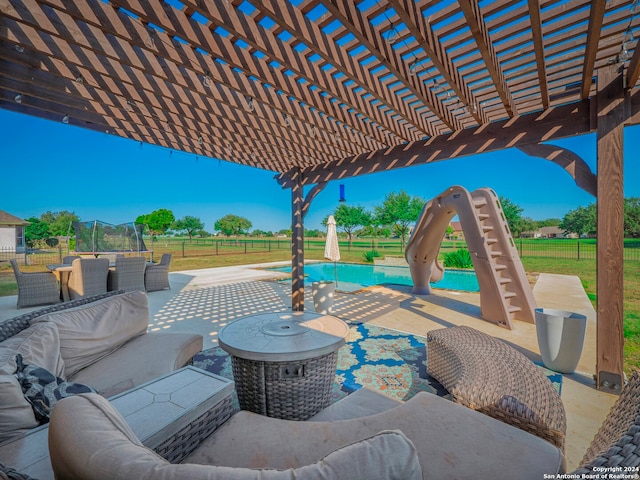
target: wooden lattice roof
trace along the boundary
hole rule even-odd
[[[166,147],[283,173],[280,180],[284,185],[295,171],[304,170],[307,184],[325,178],[327,170],[347,162],[354,165],[352,173],[414,162],[419,154],[427,161],[554,138],[592,131],[588,99],[594,95],[597,69],[613,63],[626,68],[627,87],[636,85],[640,71],[640,50],[633,49],[640,20],[640,0],[362,0],[0,0],[0,107]]]

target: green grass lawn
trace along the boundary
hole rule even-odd
[[[154,242],[154,257],[157,261],[163,252],[168,251],[173,253],[171,267],[172,271],[279,261],[290,261],[291,253],[288,248],[288,239],[279,241],[287,247],[275,251],[275,243],[272,251],[261,251],[259,246],[254,246],[253,250],[247,246],[248,255],[244,253],[244,244],[231,245],[219,250],[219,255],[212,254],[211,245],[208,249],[200,245],[185,245],[185,257],[182,256],[182,242]],[[624,300],[625,370],[629,375],[632,370],[640,367],[640,261],[625,261],[624,272]],[[526,257],[522,259],[526,272],[537,273],[541,272],[574,275],[580,278],[587,294],[595,306],[596,286],[596,275],[595,260],[589,259],[580,260],[548,257]],[[350,249],[347,245],[341,246],[341,262],[364,262],[363,253],[371,249],[372,241],[354,242]],[[0,265],[0,296],[13,295],[17,294],[17,288],[12,270],[7,262]],[[324,242],[312,239],[305,243],[305,258],[309,260],[323,260]],[[383,254],[391,250],[393,255],[401,255],[398,241],[389,241],[384,248],[377,249]],[[44,265],[21,267],[26,271],[46,271]],[[452,249],[453,245],[447,244],[448,249]],[[459,247],[464,242],[457,242]]]

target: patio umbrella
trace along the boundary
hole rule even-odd
[[[336,286],[338,286],[337,266],[336,262],[340,260],[340,254],[337,235],[336,227],[336,223],[333,215],[330,215],[327,222],[327,231],[325,248],[324,257],[329,260],[334,262],[334,271]]]

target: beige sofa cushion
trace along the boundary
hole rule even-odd
[[[99,480],[137,479],[172,480],[184,479],[264,480],[323,480],[342,478],[352,480],[384,479],[389,480],[420,480],[422,474],[414,445],[400,432],[383,432],[335,451],[313,464],[294,469],[274,470],[256,470],[244,468],[231,468],[206,465],[181,464],[175,465],[170,464],[150,450],[142,446],[123,419],[104,398],[94,394],[83,394],[61,400],[55,407],[49,429],[49,441],[50,455],[56,479],[61,480],[81,478]]]
[[[203,339],[201,335],[184,332],[164,332],[152,332],[134,338],[107,356],[79,371],[67,379],[77,383],[89,385],[105,397],[109,397],[140,385],[183,367],[194,355],[203,349]]]
[[[60,351],[66,365],[64,378],[70,377],[83,368],[106,356],[132,338],[145,333],[147,329],[149,318],[147,298],[143,292],[132,292],[106,298],[90,304],[38,317],[34,322],[52,322],[57,325],[60,337]]]
[[[493,479],[540,480],[546,475],[565,471],[564,458],[560,450],[549,442],[483,414],[429,393],[421,392],[400,406],[366,417],[324,422],[303,422],[275,419],[245,411],[237,413],[212,435],[203,441],[183,462],[236,467],[262,468],[268,461],[271,468],[290,468],[305,465],[341,446],[350,444],[384,430],[399,430],[417,446],[424,480],[441,479],[472,480]]]
[[[33,325],[12,337],[0,343],[0,443],[4,443],[23,434],[30,429],[38,426],[32,407],[25,398],[20,385],[14,374],[17,367],[15,358],[18,353],[22,355],[25,363],[42,367],[58,376],[63,376],[65,366],[60,354],[60,344],[57,327],[54,323],[47,322]]]

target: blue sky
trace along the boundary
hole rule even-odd
[[[177,218],[189,215],[200,217],[208,231],[213,231],[213,225],[218,218],[230,213],[247,217],[256,229],[276,231],[290,226],[290,191],[282,189],[273,178],[275,173],[178,152],[76,127],[0,109],[0,167],[2,183],[0,198],[0,209],[22,218],[38,216],[46,211],[73,210],[83,221],[96,219],[115,224],[132,221],[139,215],[161,208],[171,209]],[[595,202],[594,198],[576,186],[572,178],[559,167],[548,161],[529,157],[514,148],[498,153],[491,153],[344,180],[347,203],[371,208],[381,203],[387,194],[401,190],[428,200],[452,185],[461,185],[470,190],[489,186],[524,209],[523,215],[536,219],[564,216],[569,210]],[[640,126],[625,128],[625,196],[640,196]],[[305,220],[305,228],[322,228],[321,221],[339,205],[339,182],[331,182],[315,199]],[[594,171],[596,162],[595,134],[554,142],[582,156]]]

